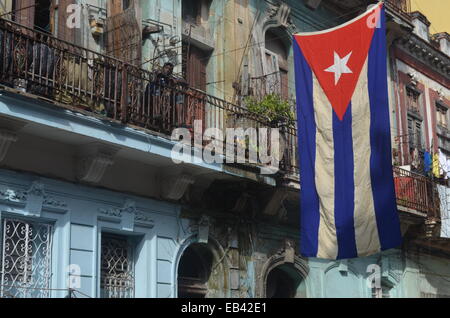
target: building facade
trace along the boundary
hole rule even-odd
[[[275,125],[246,109],[246,98],[260,99],[275,93],[292,105],[295,93],[291,33],[330,28],[360,14],[374,1],[324,1],[200,0],[147,1],[5,0],[0,2],[0,165],[1,268],[0,297],[161,297],[450,297],[449,239],[442,236],[443,199],[437,195],[437,181],[408,169],[417,139],[425,146],[446,149],[446,109],[450,106],[448,34],[438,34],[433,41],[423,38],[424,16],[409,11],[407,1],[386,1],[388,17],[389,75],[394,163],[404,169],[396,168],[394,174],[404,242],[401,247],[371,257],[338,261],[306,259],[299,256],[299,178],[296,160],[297,147],[295,126],[275,123],[281,129],[282,157],[277,174],[261,174],[261,163],[174,162],[172,150],[177,143],[171,136],[174,128],[185,127],[190,133],[204,133],[207,128],[262,127]],[[172,87],[160,85],[161,69],[167,61],[175,65]],[[408,103],[419,100],[419,111],[410,115]],[[410,116],[421,121],[423,126],[409,125]]]

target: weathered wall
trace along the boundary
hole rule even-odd
[[[135,297],[176,297],[177,265],[183,252],[189,245],[197,241],[199,215],[194,217],[181,214],[179,205],[54,180],[23,173],[0,170],[0,216],[36,220],[54,225],[52,256],[52,289],[67,289],[68,269],[69,263],[81,266],[81,291],[92,297],[98,297],[100,288],[100,241],[102,232],[110,232],[133,237],[135,244]],[[372,292],[367,283],[369,276],[368,265],[379,264],[382,283],[390,285],[389,297],[426,297],[450,295],[450,268],[448,260],[409,248],[407,252],[394,249],[371,257],[341,261],[329,261],[314,259],[304,260],[295,253],[298,233],[281,226],[272,226],[257,222],[244,222],[232,216],[225,220],[219,217],[210,217],[208,248],[214,256],[212,273],[208,282],[208,297],[265,297],[267,276],[271,270],[281,265],[290,264],[302,280],[298,287],[297,297],[372,297]],[[54,291],[52,297],[64,297],[67,293]]]

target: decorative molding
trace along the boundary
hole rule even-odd
[[[381,278],[383,282],[392,287],[394,287],[400,282],[402,270],[398,266],[398,261],[396,262],[391,262],[390,257],[386,255],[382,255],[379,262],[380,262],[381,272]]]
[[[161,196],[165,199],[178,201],[183,197],[187,190],[189,186],[195,182],[194,178],[188,175],[182,174],[181,175],[163,176],[161,178]]]
[[[410,78],[410,82],[409,84],[413,86],[415,88],[417,86],[418,82],[419,82],[417,73],[415,72],[411,72],[413,73],[408,73],[408,75]]]
[[[439,73],[447,78],[450,74],[450,58],[445,54],[413,34],[402,38],[399,42],[403,49],[418,60],[425,64],[433,70]]]
[[[295,243],[294,241],[289,239],[285,239],[285,249],[284,254],[285,256],[284,261],[285,263],[294,264],[295,262]]]
[[[264,27],[263,32],[270,28],[284,27],[292,33],[297,33],[297,27],[292,21],[290,17],[291,10],[290,6],[284,3],[280,3],[276,5],[270,5],[267,9],[267,14],[264,23]]]
[[[149,216],[144,213],[140,212],[136,212],[135,216],[134,217],[134,221],[135,225],[137,225],[141,227],[149,228],[153,228],[154,226],[155,221]]]
[[[264,298],[266,295],[266,288],[267,278],[270,272],[275,268],[286,263],[285,261],[286,257],[284,251],[280,250],[276,254],[272,256],[263,264],[261,269],[258,274],[257,278],[256,291],[256,297],[260,298]],[[308,277],[309,267],[306,259],[303,259],[302,257],[295,255],[294,257],[294,261],[292,264],[302,278]]]
[[[16,133],[6,130],[0,130],[0,163],[5,159],[8,151],[12,143],[17,141],[18,138]]]
[[[103,208],[99,208],[98,210],[100,214],[107,217],[108,218],[116,218],[120,219],[122,216],[121,209],[117,208],[111,208],[107,209]]]
[[[339,262],[338,271],[342,274],[347,274],[349,269],[348,264],[348,260],[344,259]]]
[[[208,242],[209,234],[210,220],[208,216],[204,215],[200,218],[200,219],[198,223],[198,243],[203,243],[207,244]]]
[[[7,189],[3,190],[0,190],[0,200],[2,201],[6,201],[9,203],[25,205],[27,199],[26,192],[26,191]]]
[[[45,192],[43,183],[36,181],[31,184],[30,188],[26,191],[20,190],[11,190],[13,189],[0,190],[0,201],[5,201],[11,204],[23,206],[27,214],[39,217],[41,213],[42,209],[48,210],[53,212],[64,213],[68,210],[67,204],[64,202],[56,199]]]
[[[132,200],[127,199],[124,204],[122,208],[98,208],[99,215],[99,219],[115,223],[120,223],[124,229],[132,231],[136,225],[141,227],[152,228],[154,227],[154,220],[146,213],[141,211],[136,208],[136,203]]]

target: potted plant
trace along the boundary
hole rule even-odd
[[[257,100],[256,98],[252,97],[247,97],[244,101],[246,105],[248,110],[259,115],[264,118],[269,122],[272,127],[279,127],[285,125],[290,125],[294,123],[294,113],[292,110],[291,104],[286,100],[285,100],[278,94],[273,93],[264,96],[261,100]]]

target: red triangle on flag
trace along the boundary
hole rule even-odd
[[[380,5],[354,20],[337,28],[314,33],[307,33],[295,35],[295,38],[304,56],[318,80],[339,119],[342,121],[355,90],[362,69],[366,61],[379,16],[380,10]]]

